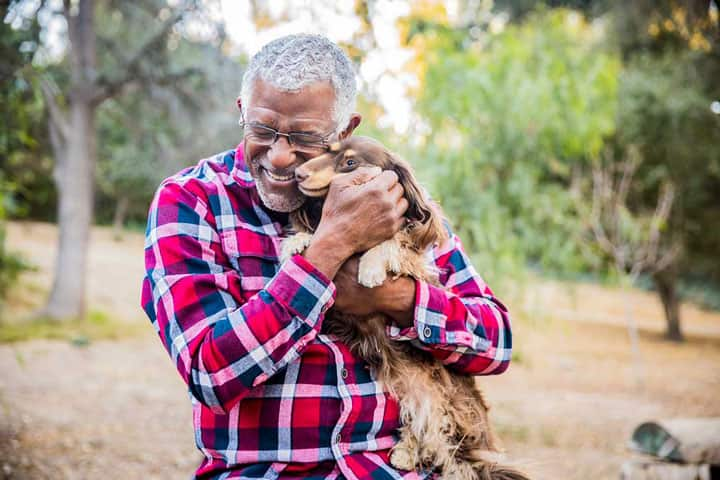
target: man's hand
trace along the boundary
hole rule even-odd
[[[346,175],[339,176],[331,184],[323,208],[321,220],[316,233],[317,236],[329,235],[341,243],[351,254],[363,252],[392,237],[403,225],[404,220],[403,216],[408,207],[408,203],[404,196],[404,191],[398,180],[397,174],[392,171],[382,171],[377,167],[359,168],[359,169]]]
[[[412,326],[415,301],[415,281],[407,277],[401,277],[394,279],[389,277],[382,285],[374,288],[368,288],[359,284],[357,280],[358,274],[359,256],[355,255],[346,261],[337,273],[334,280],[337,290],[337,295],[334,307],[344,313],[361,316],[373,313],[382,313],[391,317],[400,327]]]
[[[305,257],[332,280],[341,266],[353,254],[364,251],[392,237],[404,224],[404,214],[408,207],[408,203],[404,196],[404,191],[395,172],[383,171],[376,167],[360,168],[348,174],[339,176],[331,183],[324,205],[320,223],[313,236],[313,241],[306,251]]]

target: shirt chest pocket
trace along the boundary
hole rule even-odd
[[[230,229],[221,234],[223,248],[233,269],[238,272],[243,296],[247,299],[263,288],[277,272],[279,268],[279,259],[278,255],[280,239],[248,230],[242,229]]]

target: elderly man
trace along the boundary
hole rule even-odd
[[[496,374],[507,369],[512,342],[507,312],[471,266],[456,235],[427,253],[439,270],[444,289],[408,278],[390,279],[372,290],[356,284],[357,254],[389,238],[401,228],[407,203],[394,172],[358,171],[331,185],[318,229],[305,253],[280,264],[277,256],[289,213],[305,201],[295,184],[294,168],[324,151],[328,144],[350,136],[362,118],[353,111],[357,85],[349,58],[334,44],[318,35],[292,35],[271,42],[252,58],[244,76],[239,104],[245,140],[237,148],[204,160],[162,182],[150,208],[145,252],[146,270],[141,303],[189,389],[193,408],[196,443],[205,456],[195,478],[326,478],[371,479],[424,478],[426,473],[396,471],[389,463],[389,452],[396,441],[399,423],[397,402],[384,391],[367,365],[333,337],[321,332],[325,312],[333,306],[349,313],[383,312],[389,316],[388,336],[431,352],[451,369],[471,375]]]

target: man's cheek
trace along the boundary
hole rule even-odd
[[[251,174],[257,175],[262,158],[264,153],[261,148],[246,147],[244,152],[247,165],[249,169]]]

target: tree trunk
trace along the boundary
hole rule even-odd
[[[114,214],[113,225],[113,232],[115,238],[120,238],[125,222],[126,217],[130,202],[128,196],[120,196],[117,203]]]
[[[74,102],[71,107],[70,123],[66,143],[66,154],[63,163],[57,163],[56,182],[58,189],[58,207],[59,241],[53,287],[44,314],[54,319],[83,318],[85,311],[85,283],[90,228],[92,220],[93,200],[93,186],[95,159],[95,136],[94,107],[88,103]]]
[[[96,160],[95,117],[98,106],[105,100],[121,93],[125,86],[135,81],[141,61],[170,32],[172,28],[183,16],[184,10],[180,10],[165,21],[161,29],[151,36],[124,66],[125,75],[112,81],[100,75],[97,68],[96,39],[94,28],[94,0],[63,0],[62,4],[69,38],[68,53],[71,77],[70,87],[66,97],[69,106],[67,115],[54,99],[56,93],[48,83],[41,83],[48,107],[51,139],[56,159],[55,182],[58,188],[58,223],[60,234],[54,282],[48,303],[41,314],[56,319],[83,317],[85,312],[85,281],[89,240],[93,209],[93,192]]]
[[[94,0],[80,0],[74,4],[67,0],[62,3],[68,26],[71,84],[68,96],[69,110],[67,117],[51,109],[51,132],[56,138],[62,129],[62,142],[52,139],[62,148],[56,149],[55,181],[58,192],[58,214],[59,242],[53,286],[48,302],[42,313],[53,319],[83,318],[85,313],[85,294],[88,246],[93,207],[93,193],[96,152],[95,129],[95,116],[97,104],[94,98],[97,78],[94,21]]]
[[[684,340],[681,329],[679,305],[679,300],[676,289],[677,277],[672,267],[668,269],[654,274],[653,279],[662,303],[663,304],[667,327],[666,336],[669,340],[680,342]]]

